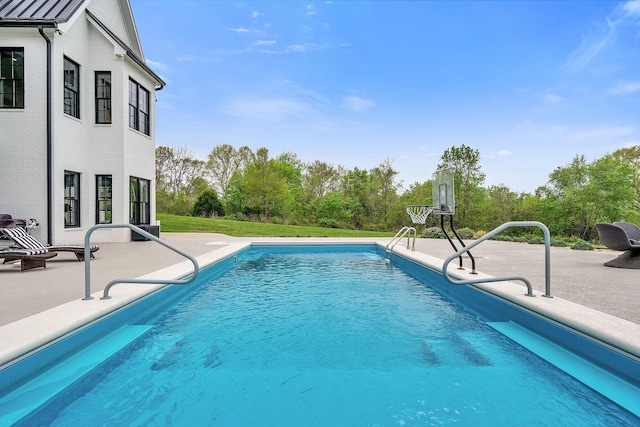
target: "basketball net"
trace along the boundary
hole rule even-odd
[[[425,224],[428,216],[433,210],[433,206],[421,205],[408,205],[406,208],[407,212],[411,218],[414,224]]]

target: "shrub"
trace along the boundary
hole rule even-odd
[[[544,244],[545,242],[544,238],[537,236],[530,238],[528,241],[529,244]]]
[[[205,189],[198,197],[191,210],[191,216],[211,217],[215,215],[220,216],[224,216],[224,209],[222,204],[218,198],[217,193],[211,189]]]
[[[492,237],[491,240],[500,241],[513,242],[513,237],[504,235],[496,235]]]
[[[595,248],[591,244],[583,240],[580,240],[572,245],[570,249],[579,250],[592,250]]]
[[[477,230],[474,234],[472,238],[474,239],[478,239],[483,236],[487,234],[488,233],[484,230]]]
[[[342,224],[340,223],[336,220],[332,218],[323,218],[318,220],[318,226],[328,228],[333,228],[337,229],[342,228]]]
[[[528,241],[528,239],[524,237],[520,236],[515,236],[517,237],[513,237],[513,241],[516,242],[523,243],[527,243]]]
[[[557,239],[552,239],[550,243],[551,246],[558,247],[565,247],[568,245],[563,240]]]
[[[457,230],[457,231],[459,235],[462,239],[472,239],[475,233],[474,230],[471,229],[467,227]]]
[[[424,238],[430,238],[441,239],[445,237],[443,233],[440,228],[436,227],[428,227],[422,232],[421,237]]]

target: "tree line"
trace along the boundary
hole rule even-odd
[[[240,220],[378,231],[396,231],[404,225],[411,224],[405,205],[432,204],[432,180],[414,183],[404,190],[389,158],[372,169],[347,168],[316,160],[307,164],[290,151],[271,158],[267,148],[251,149],[224,144],[213,147],[206,160],[196,159],[186,146],[156,147],[156,201],[158,213],[228,218]],[[505,185],[484,186],[485,175],[482,171],[479,150],[461,144],[444,150],[436,171],[453,168],[455,179],[456,227],[489,231],[508,221],[539,221],[547,224],[553,236],[564,237],[574,236],[586,240],[596,240],[595,222],[630,221],[638,224],[640,211],[640,145],[624,148],[590,162],[578,154],[569,164],[557,167],[550,175],[547,183],[537,188],[533,194],[515,192]],[[426,226],[437,225],[438,219],[431,216]],[[504,233],[520,233],[519,229],[509,229]]]

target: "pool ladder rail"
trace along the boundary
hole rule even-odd
[[[385,258],[392,262],[393,248],[406,236],[407,238],[407,244],[406,248],[412,250],[410,251],[415,251],[415,243],[417,232],[415,228],[413,227],[404,226],[403,228],[399,230],[391,241],[386,245],[385,252]],[[413,233],[413,239],[411,242],[411,233]]]
[[[527,288],[526,296],[534,297],[532,286],[529,280],[520,276],[513,276],[486,278],[463,280],[455,280],[449,276],[448,269],[449,263],[474,247],[505,229],[511,227],[529,227],[534,226],[542,229],[544,235],[545,245],[545,292],[543,296],[549,298],[554,298],[551,294],[550,275],[550,233],[547,227],[543,223],[535,221],[514,221],[505,223],[486,234],[467,246],[456,252],[444,261],[442,272],[445,279],[450,283],[456,285],[465,285],[492,282],[507,281],[516,280],[524,282]]]
[[[90,273],[90,238],[92,233],[96,230],[102,228],[128,228],[143,236],[160,244],[186,258],[191,261],[194,267],[193,273],[182,279],[165,280],[161,279],[147,279],[143,280],[139,279],[117,279],[113,280],[106,285],[103,295],[102,300],[110,299],[109,292],[112,286],[118,283],[160,284],[187,284],[192,282],[197,276],[200,270],[198,263],[196,259],[152,234],[132,224],[99,224],[93,226],[86,232],[84,242],[85,264],[85,295],[83,300],[90,300],[94,298],[91,296]]]

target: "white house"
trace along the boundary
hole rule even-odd
[[[155,224],[155,92],[164,88],[164,81],[146,65],[129,0],[0,0],[0,213],[10,214],[15,218],[36,218],[40,224],[33,232],[35,238],[51,244],[82,243],[87,229],[96,224],[111,223]],[[92,242],[127,241],[132,237],[128,228],[98,230],[92,236]]]

